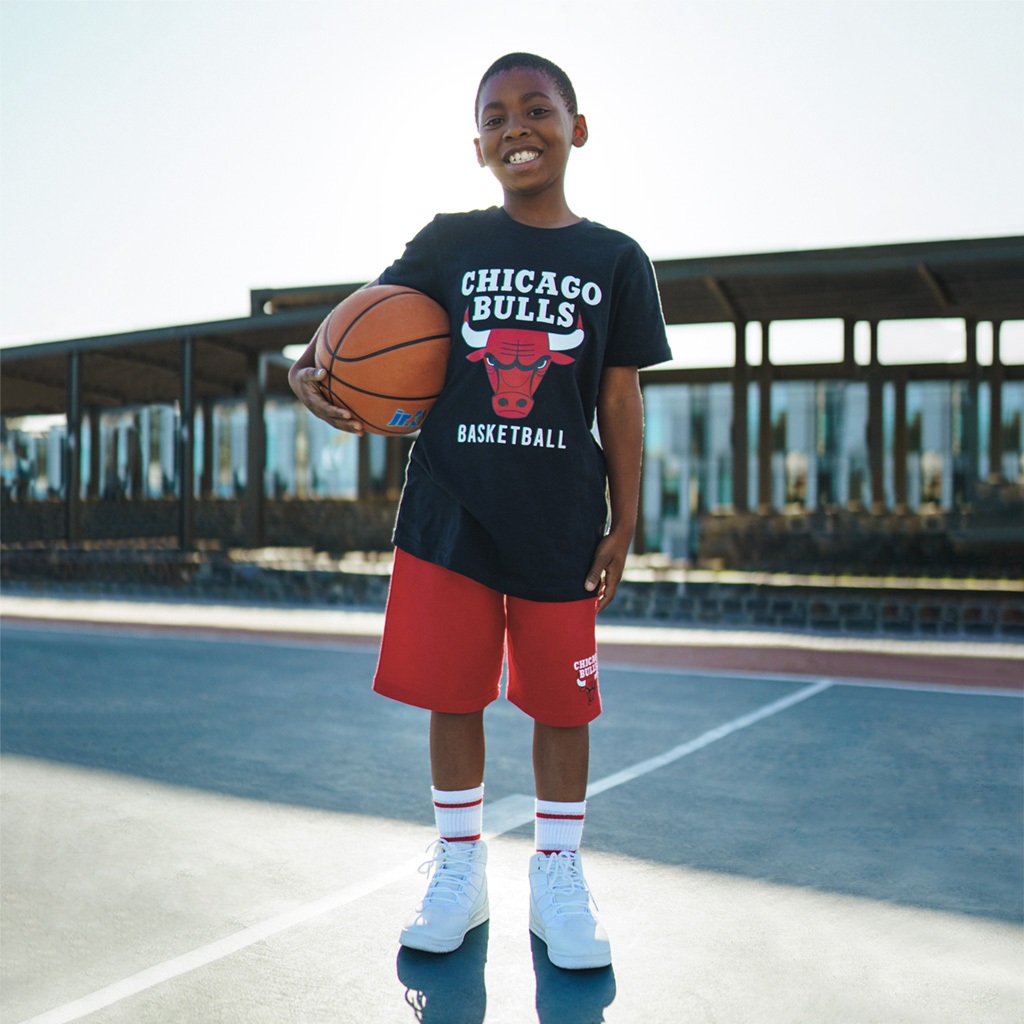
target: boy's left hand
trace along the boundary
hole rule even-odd
[[[624,538],[618,536],[613,532],[605,536],[598,545],[593,562],[584,587],[589,591],[596,591],[598,597],[597,612],[600,612],[611,603],[624,570],[628,551],[631,541],[631,535]]]

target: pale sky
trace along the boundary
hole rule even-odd
[[[572,157],[567,189],[574,212],[631,233],[655,259],[1024,233],[1024,3],[1013,0],[827,0],[695,3],[684,0],[548,0],[534,5],[412,0],[265,0],[0,0],[0,346],[246,316],[250,288],[361,281],[375,277],[434,213],[500,203],[497,185],[474,161],[472,105],[479,77],[491,61],[511,49],[537,51],[561,64],[573,80],[592,136]]]

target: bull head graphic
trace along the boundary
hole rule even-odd
[[[575,358],[564,353],[579,346],[584,338],[581,318],[576,330],[564,335],[516,328],[496,328],[486,331],[475,330],[469,323],[469,312],[467,308],[462,327],[463,338],[474,351],[466,357],[471,362],[483,360],[493,392],[492,406],[497,415],[509,419],[522,419],[532,411],[536,389],[552,362],[564,365],[573,363]]]

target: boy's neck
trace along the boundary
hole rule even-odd
[[[568,206],[564,196],[549,199],[545,197],[525,197],[506,194],[503,205],[504,212],[512,219],[527,226],[552,229],[566,227],[580,222],[582,218],[573,213]]]

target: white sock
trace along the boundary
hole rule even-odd
[[[584,825],[586,801],[576,802],[562,802],[544,801],[537,799],[536,803],[535,832],[535,846],[537,851],[547,853],[562,851],[576,851],[580,847]]]
[[[482,832],[483,798],[484,785],[470,789],[455,791],[444,791],[432,787],[432,793],[436,823],[439,835],[442,839],[458,841],[475,841],[480,839]]]

